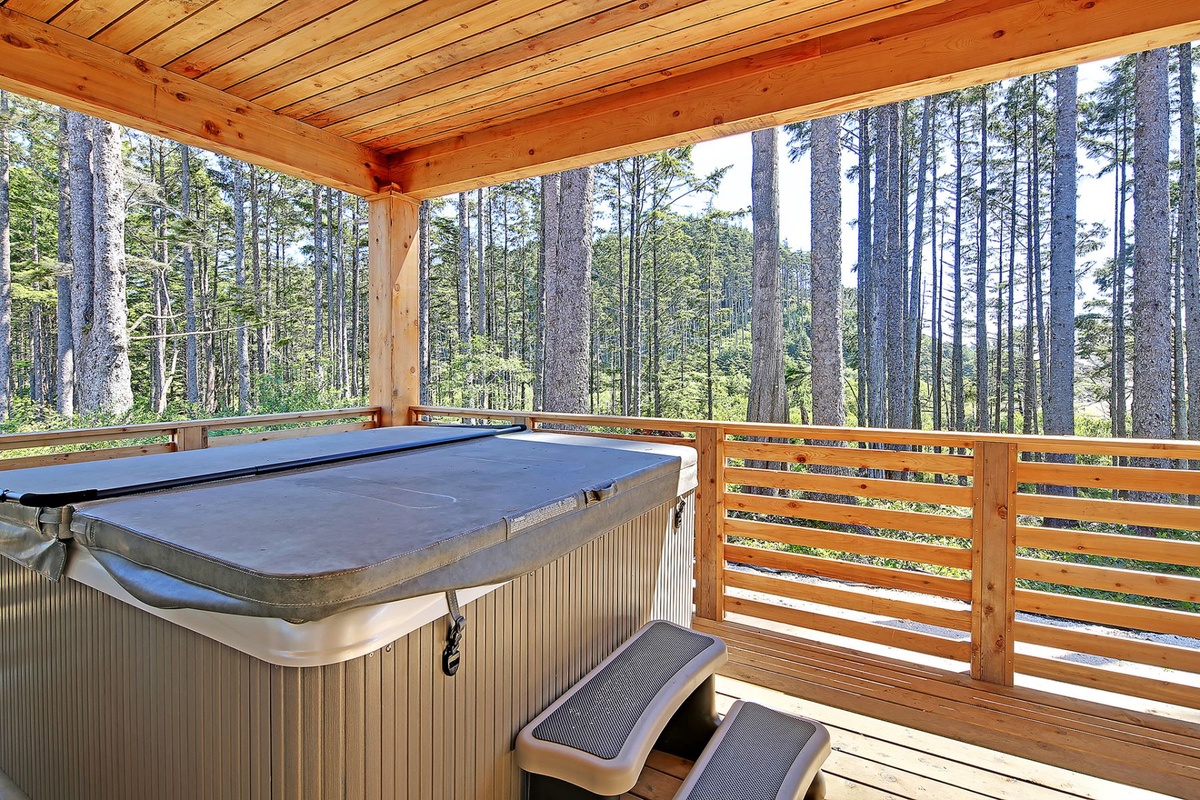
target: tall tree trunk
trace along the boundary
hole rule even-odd
[[[256,323],[254,334],[254,368],[257,375],[264,375],[267,371],[267,355],[269,330],[265,322],[268,316],[267,310],[273,298],[269,297],[269,284],[264,284],[261,245],[262,220],[260,213],[260,201],[259,168],[251,165],[249,169],[250,233],[250,255],[253,286]]]
[[[152,207],[152,217],[154,233],[154,256],[156,264],[150,275],[153,318],[151,322],[152,337],[151,352],[151,408],[156,415],[164,414],[168,401],[169,377],[167,362],[167,320],[169,305],[167,274],[169,262],[166,198],[168,193],[165,146],[162,142],[150,136],[148,157],[161,200]]]
[[[885,395],[879,397],[881,411],[886,401],[886,424],[895,429],[911,426],[911,409],[904,406],[908,380],[904,362],[907,355],[904,320],[905,314],[905,265],[901,228],[902,202],[900,143],[900,104],[892,104],[877,109],[875,210],[873,252],[876,268],[873,272],[876,306],[882,313],[883,324],[875,323],[876,339],[873,345],[873,358],[884,367],[878,374],[872,368],[872,375],[878,385],[872,396],[881,391]]]
[[[871,167],[870,109],[863,109],[858,112],[858,218],[857,279],[856,283],[857,323],[857,401],[856,414],[858,426],[869,424],[868,374],[872,350],[872,323],[874,311],[872,304],[871,282],[872,254]]]
[[[1056,109],[1051,234],[1048,384],[1048,404],[1045,410],[1045,433],[1052,435],[1074,435],[1075,287],[1077,212],[1077,160],[1078,134],[1077,67],[1068,67],[1056,71]]]
[[[932,137],[932,120],[934,109],[934,97],[926,97],[923,102],[921,119],[916,201],[913,224],[913,241],[909,279],[907,323],[907,344],[904,406],[911,409],[911,427],[921,428],[921,419],[919,397],[920,372],[919,368],[923,322],[922,303],[922,262],[925,243],[925,208],[927,192],[927,175],[929,168],[929,150]]]
[[[191,170],[190,147],[180,144],[181,168],[181,218],[184,224],[184,234],[182,238],[182,253],[185,300],[185,322],[186,344],[185,366],[186,376],[186,402],[195,408],[200,403],[199,382],[199,361],[197,329],[196,290],[196,275],[194,253],[192,241],[194,220],[191,193]]]
[[[1134,214],[1135,242],[1132,322],[1134,339],[1133,385],[1131,411],[1134,436],[1140,438],[1167,438],[1171,437],[1170,327],[1171,270],[1169,256],[1169,197],[1168,193],[1169,133],[1168,50],[1158,49],[1137,54],[1135,74]],[[1145,459],[1143,465],[1166,466],[1166,459]],[[1149,501],[1165,502],[1165,495],[1154,494],[1144,498]]]
[[[811,269],[812,315],[811,328],[813,424],[843,426],[846,421],[843,379],[842,326],[841,171],[840,117],[824,117],[811,122],[811,190],[812,194],[811,243]]]
[[[987,328],[987,269],[988,227],[987,223],[989,178],[988,173],[988,94],[986,86],[981,89],[980,110],[981,121],[980,176],[976,278],[976,371],[977,386],[976,430],[982,432],[991,431],[989,411],[990,393],[988,375],[989,366]]]
[[[489,314],[487,290],[487,273],[485,263],[485,189],[481,188],[476,191],[476,205],[477,235],[476,248],[477,252],[476,279],[476,332],[481,337],[486,337],[488,333]]]
[[[1115,135],[1118,164],[1116,171],[1116,225],[1112,313],[1112,399],[1111,404],[1112,434],[1117,437],[1127,436],[1126,349],[1126,284],[1128,272],[1127,257],[1128,253],[1127,230],[1128,182],[1127,176],[1129,147],[1127,120],[1123,119]]]
[[[537,304],[537,330],[534,342],[534,362],[536,371],[534,389],[534,409],[545,409],[546,382],[545,377],[545,355],[547,343],[547,276],[552,272],[558,273],[560,230],[560,189],[561,177],[558,173],[541,177],[541,246],[536,290]]]
[[[464,192],[458,195],[458,280],[457,286],[458,296],[458,338],[464,350],[468,350],[473,326],[472,322],[471,275],[470,265],[471,245],[469,218],[469,194]]]
[[[787,424],[789,416],[784,373],[781,280],[779,261],[780,240],[779,235],[778,130],[773,128],[752,133],[752,209],[754,246],[752,271],[753,303],[751,325],[752,355],[747,420]]]
[[[324,387],[323,344],[325,340],[323,311],[324,295],[324,279],[325,250],[324,239],[325,225],[322,217],[321,192],[319,185],[313,184],[311,188],[313,247],[313,317],[314,321],[313,338],[313,374],[319,387]]]
[[[83,352],[88,368],[81,398],[82,410],[86,413],[107,413],[121,416],[133,408],[129,354],[124,230],[125,226],[125,201],[121,130],[116,124],[96,119],[93,150],[95,228],[94,310],[92,324],[86,335],[87,344]]]
[[[8,93],[0,89],[0,419],[7,419],[11,409],[12,363],[12,344],[11,340],[12,318],[11,228],[10,183],[10,107]]]
[[[966,426],[965,403],[965,362],[962,246],[963,242],[964,166],[962,93],[955,96],[955,201],[952,290],[953,302],[951,374],[952,427],[956,430],[964,430]]]
[[[419,328],[420,398],[422,404],[431,403],[430,384],[430,355],[429,351],[430,333],[430,288],[429,284],[431,212],[430,201],[421,201],[418,214],[419,236],[419,311],[420,317]]]
[[[1187,436],[1193,439],[1200,438],[1200,236],[1198,232],[1197,162],[1192,43],[1187,43],[1179,46],[1181,134],[1180,217],[1180,255],[1186,305],[1187,400],[1188,415]]]
[[[83,410],[83,388],[92,366],[85,357],[85,337],[93,318],[94,239],[93,181],[92,166],[93,130],[91,118],[78,112],[68,112],[68,135],[69,139],[72,276],[71,297],[71,332],[75,357],[75,381],[79,410]]]
[[[66,418],[74,415],[75,380],[74,351],[71,316],[71,277],[70,164],[67,119],[69,111],[59,110],[58,142],[58,163],[57,272],[56,283],[57,305],[56,315],[57,325],[57,346],[56,393],[58,413]]]
[[[558,242],[554,268],[546,270],[546,329],[544,406],[547,411],[585,413],[589,410],[588,380],[590,368],[590,286],[592,255],[593,200],[593,168],[586,167],[559,174],[560,192]]]
[[[237,301],[235,311],[237,322],[236,335],[237,339],[238,409],[241,414],[247,413],[250,406],[250,363],[249,332],[245,314],[250,304],[245,296],[246,286],[246,260],[245,256],[246,224],[246,187],[245,168],[241,162],[231,159],[228,163],[232,173],[233,194],[235,287]]]

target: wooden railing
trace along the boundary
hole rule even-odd
[[[454,420],[521,422],[531,429],[569,426],[573,433],[664,441],[696,447],[698,454],[696,613],[701,619],[742,621],[781,631],[896,648],[1004,687],[1021,675],[1200,709],[1200,506],[1193,505],[1200,489],[1200,443],[1062,438],[792,426],[416,407],[410,421],[419,425]]]
[[[379,427],[379,409],[371,406],[340,409],[130,425],[73,430],[8,434],[0,435],[0,469],[14,469],[84,461],[93,461],[274,440]]]

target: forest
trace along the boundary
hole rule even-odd
[[[1095,87],[1081,93],[1075,67],[755,133],[751,208],[731,213],[714,205],[727,171],[699,174],[688,147],[427,201],[421,209],[422,395],[426,403],[657,416],[1012,432],[1191,438],[1200,437],[1200,285],[1193,52],[1188,45],[1110,61]],[[0,93],[0,410],[7,431],[328,407],[365,402],[367,382],[367,204],[360,198],[7,93]],[[779,187],[781,158],[810,164],[812,250],[781,245]],[[1078,211],[1078,177],[1085,168],[1110,192],[1111,226]],[[843,217],[852,219],[857,255],[842,254]]]

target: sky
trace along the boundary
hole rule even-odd
[[[693,159],[697,174],[704,175],[725,166],[730,167],[713,202],[716,208],[727,211],[748,210],[750,206],[751,135],[747,133],[695,145]],[[786,136],[780,135],[780,196],[781,236],[791,247],[807,251],[810,247],[810,164],[807,156],[794,163],[788,160]],[[1101,222],[1110,232],[1113,226],[1112,177],[1095,178],[1099,165],[1086,158],[1081,148],[1078,217],[1081,222]],[[857,215],[857,183],[843,178],[843,281],[849,285],[854,279],[851,270],[857,259],[857,232],[852,223]],[[1079,97],[1097,87],[1104,80],[1104,61],[1081,66],[1079,77]],[[843,173],[855,163],[855,156],[844,149],[842,160]],[[1111,250],[1111,237],[1104,248],[1089,259],[1105,258]],[[1094,293],[1094,287],[1086,279],[1081,286],[1081,297]],[[740,223],[749,228],[751,223],[748,212]],[[702,210],[699,203],[692,206],[693,210]]]

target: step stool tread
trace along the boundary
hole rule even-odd
[[[828,731],[818,722],[784,713],[755,703],[737,701],[676,795],[675,800],[787,800],[802,798],[831,750]]]

